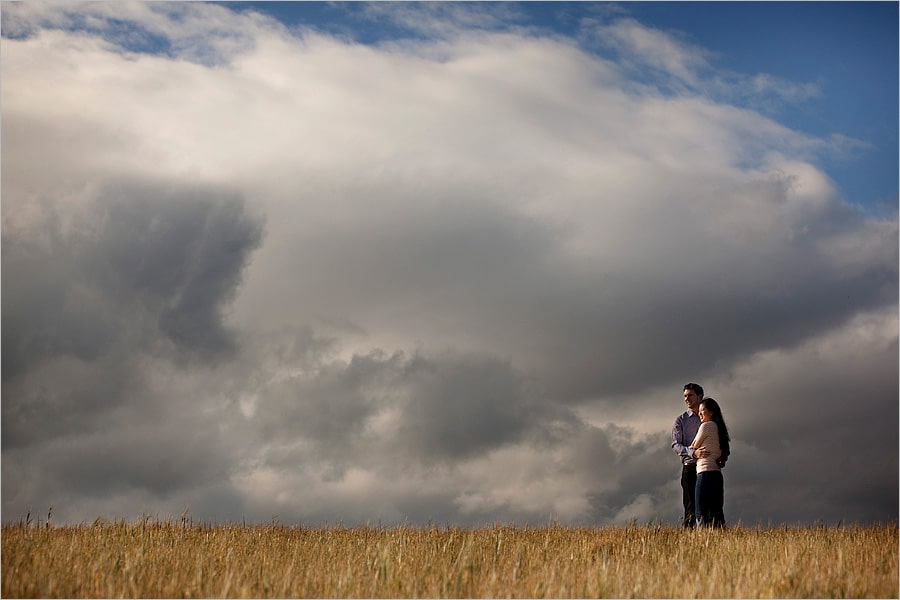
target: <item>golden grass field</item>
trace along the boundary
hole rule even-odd
[[[609,597],[813,597],[898,598],[898,524],[869,527],[745,528],[687,531],[675,527],[655,525],[597,528],[496,526],[470,529],[454,527],[294,527],[282,525],[195,525],[185,520],[160,522],[147,518],[136,523],[119,522],[77,526],[9,524],[2,527],[2,597],[116,598],[121,597],[327,597],[526,597],[530,598]]]

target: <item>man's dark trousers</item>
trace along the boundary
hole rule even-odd
[[[695,526],[695,492],[697,477],[696,468],[696,464],[683,465],[681,480],[681,484],[683,491],[683,495],[684,515],[682,525],[688,529]]]

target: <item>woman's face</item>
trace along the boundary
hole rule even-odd
[[[699,415],[701,419],[701,422],[706,422],[711,421],[713,416],[712,412],[706,407],[705,403],[701,403],[699,407]]]

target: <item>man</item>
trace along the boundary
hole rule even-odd
[[[683,495],[684,514],[682,523],[685,528],[695,527],[695,490],[697,478],[696,467],[697,459],[708,455],[709,451],[702,448],[695,450],[689,448],[701,424],[701,420],[698,413],[699,407],[704,395],[704,389],[697,383],[687,383],[683,389],[683,397],[688,410],[677,417],[674,424],[672,436],[672,447],[674,451],[680,458],[682,463],[681,484]]]

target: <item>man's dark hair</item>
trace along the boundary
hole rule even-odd
[[[690,390],[697,394],[698,397],[702,399],[704,395],[704,391],[702,387],[698,384],[694,383],[686,383],[683,389],[686,390]]]

